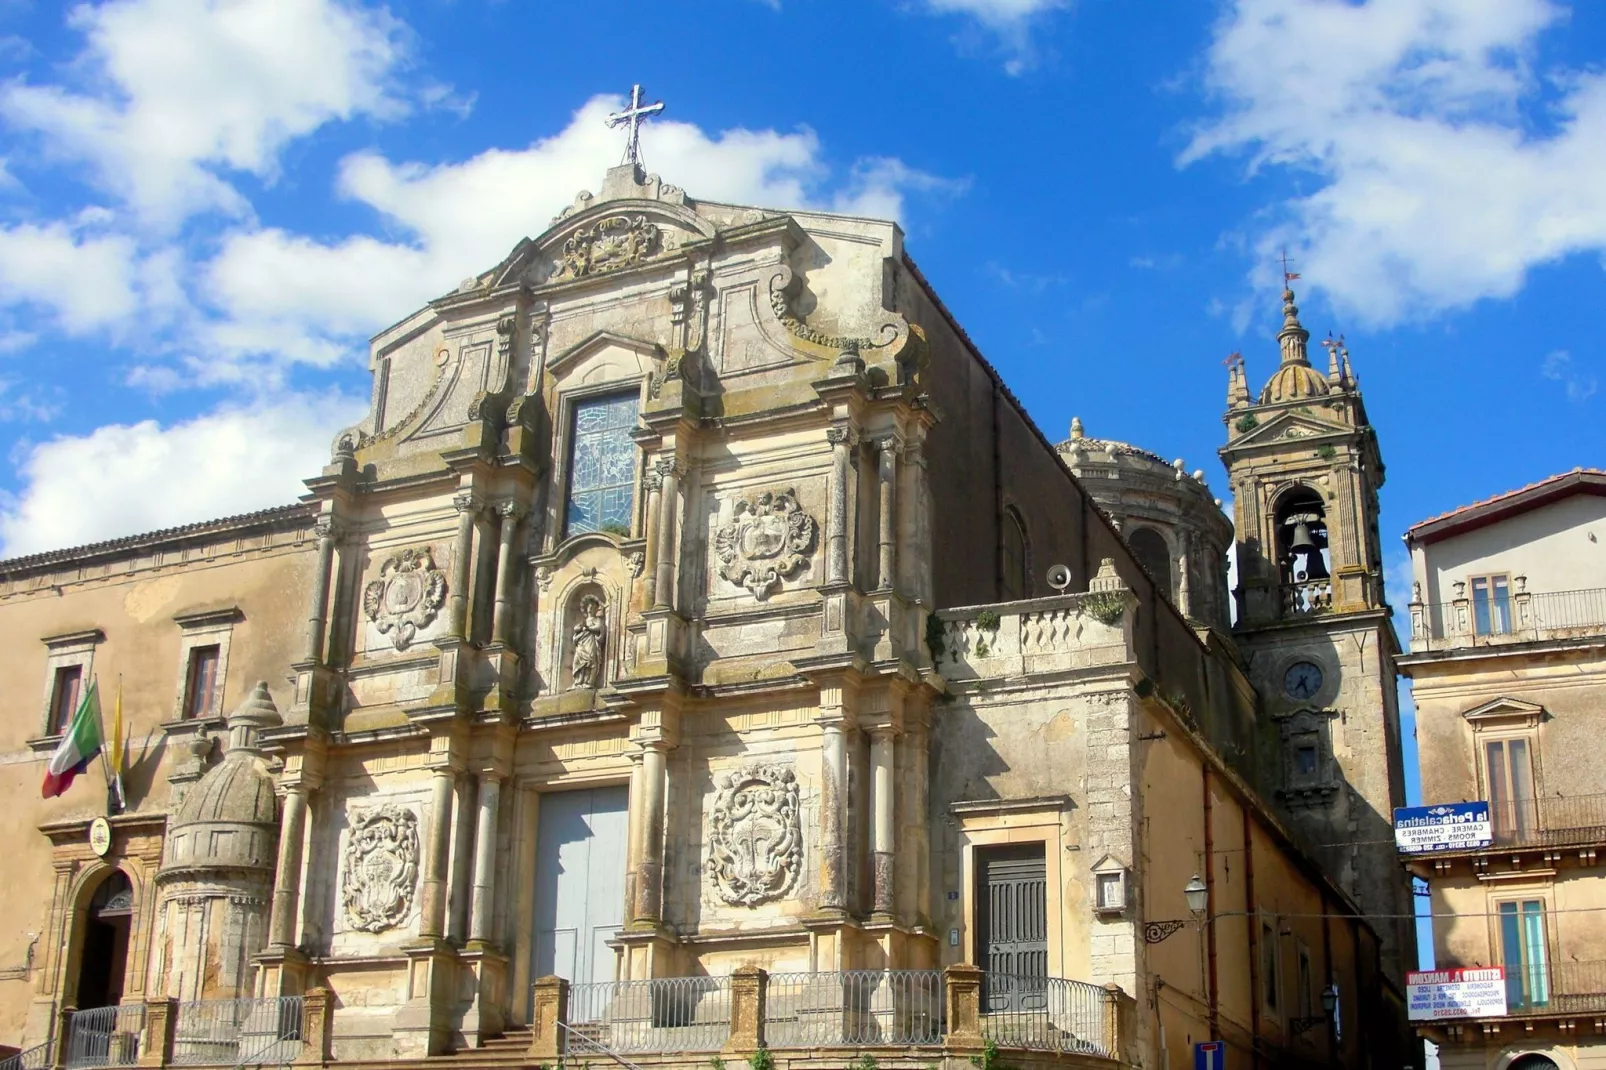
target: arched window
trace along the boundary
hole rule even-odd
[[[1004,515],[1001,555],[1002,596],[1005,601],[1025,599],[1030,596],[1028,552],[1029,545],[1022,519],[1014,507],[1006,507]]]
[[[1308,488],[1299,488],[1284,495],[1278,500],[1275,511],[1277,560],[1283,584],[1300,584],[1325,581],[1330,577],[1330,559],[1325,508],[1320,494]]]
[[[1152,528],[1138,527],[1131,530],[1127,540],[1133,553],[1159,587],[1168,597],[1173,595],[1171,562],[1169,548],[1163,536]]]

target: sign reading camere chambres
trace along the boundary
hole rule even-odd
[[[1507,1012],[1507,996],[1504,967],[1479,967],[1407,972],[1408,1020],[1413,1021],[1426,1021],[1504,1016]]]
[[[1421,853],[1435,851],[1478,849],[1492,844],[1492,826],[1488,802],[1475,802],[1441,804],[1430,807],[1408,807],[1395,809],[1394,823],[1397,848],[1403,853]]]

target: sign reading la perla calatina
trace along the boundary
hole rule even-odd
[[[1430,1021],[1504,1016],[1507,1012],[1507,991],[1504,967],[1477,967],[1407,972],[1407,993],[1408,1017],[1409,1021]]]
[[[1397,847],[1403,853],[1420,853],[1436,851],[1478,849],[1492,844],[1492,827],[1489,804],[1485,801],[1442,804],[1429,807],[1405,807],[1394,810],[1394,824]]]

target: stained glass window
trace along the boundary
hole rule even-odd
[[[632,394],[587,399],[574,404],[570,440],[569,484],[565,518],[565,535],[599,531],[620,535],[630,532],[637,450],[630,434],[637,425],[638,397]]]

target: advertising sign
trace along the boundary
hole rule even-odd
[[[1407,972],[1408,1017],[1410,1021],[1433,1021],[1504,1016],[1507,1012],[1507,992],[1504,967],[1479,967]]]
[[[1489,846],[1492,842],[1492,826],[1488,802],[1476,802],[1441,804],[1429,807],[1406,807],[1396,809],[1394,822],[1397,848],[1403,853],[1420,853],[1450,850],[1470,850]]]
[[[1220,1041],[1198,1042],[1194,1044],[1195,1070],[1225,1070],[1225,1043]]]

